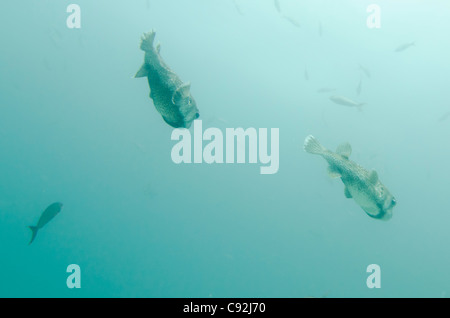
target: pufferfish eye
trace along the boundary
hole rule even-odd
[[[391,202],[391,206],[395,206],[397,202],[396,201],[394,197]]]

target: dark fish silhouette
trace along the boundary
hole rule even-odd
[[[362,90],[362,78],[361,78],[358,85],[356,89],[357,95],[359,96]]]
[[[242,10],[236,1],[237,0],[233,0],[234,5],[237,11],[240,15],[244,15],[243,11]]]
[[[63,204],[58,202],[56,202],[47,207],[43,213],[42,214],[36,226],[29,226],[32,232],[32,237],[30,242],[28,243],[30,244],[33,242],[37,234],[38,230],[42,228],[58,214],[59,214],[63,206]]]
[[[279,0],[274,0],[274,4],[278,12],[281,13],[281,9],[280,5]]]
[[[411,43],[406,43],[399,46],[395,51],[396,52],[400,52],[405,50],[415,45],[415,42],[409,42]]]
[[[298,28],[301,28],[301,24],[295,19],[291,17],[284,15],[283,14],[283,18],[284,18],[288,21],[294,26]]]
[[[365,67],[360,64],[359,63],[359,67],[362,72],[368,77],[366,78],[370,78],[371,76],[371,74],[369,70]]]

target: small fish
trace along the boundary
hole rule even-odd
[[[362,88],[362,79],[360,79],[359,83],[356,89],[357,95],[359,96],[361,92]]]
[[[301,28],[301,24],[298,21],[291,17],[284,15],[283,14],[283,18],[284,18],[288,21],[293,25],[298,28]]]
[[[191,83],[183,83],[180,79],[167,65],[163,60],[160,54],[160,45],[153,46],[155,36],[155,32],[151,31],[143,35],[140,47],[145,53],[144,63],[136,74],[135,78],[147,77],[150,88],[150,97],[153,101],[154,106],[161,115],[166,123],[175,128],[189,128],[194,120],[200,116],[194,99],[190,92]]]
[[[362,72],[363,70],[363,73],[368,77],[366,78],[371,78],[371,74],[369,70],[365,67],[360,64],[359,63],[359,67]]]
[[[236,0],[233,0],[234,5],[238,13],[243,16],[244,14],[237,2]]]
[[[323,87],[323,88],[318,89],[318,91],[316,92],[321,93],[327,93],[332,92],[336,90],[336,88]]]
[[[383,220],[389,220],[392,216],[392,211],[397,202],[393,195],[389,191],[379,180],[377,172],[373,170],[369,171],[349,159],[352,149],[349,143],[344,143],[337,147],[336,152],[332,152],[321,145],[312,135],[305,138],[304,146],[304,150],[309,153],[322,156],[329,163],[328,172],[329,176],[333,178],[340,178],[345,185],[344,192],[346,198],[353,198],[360,207],[372,218]]]
[[[441,118],[439,120],[439,122],[443,122],[444,121],[449,117],[450,117],[450,112],[445,113],[442,117],[441,115]]]
[[[304,73],[304,77],[307,82],[309,79],[309,74],[307,69],[305,67]]]
[[[36,226],[29,226],[32,232],[32,237],[30,242],[28,243],[30,244],[33,242],[37,234],[38,230],[42,228],[58,214],[60,213],[63,206],[63,204],[58,202],[56,202],[47,207],[43,213],[42,213],[38,222]]]
[[[400,52],[405,50],[411,47],[411,46],[415,46],[415,42],[409,42],[411,43],[406,43],[401,45],[395,49],[395,52]]]
[[[274,0],[274,4],[278,12],[281,13],[281,9],[280,5],[279,0]]]
[[[330,100],[337,104],[352,107],[356,107],[359,109],[366,103],[362,103],[352,100],[349,98],[342,96],[336,96],[336,95],[330,97]]]

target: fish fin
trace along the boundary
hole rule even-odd
[[[153,29],[152,31],[145,33],[144,34],[141,39],[141,42],[140,49],[144,51],[152,51],[153,49],[153,44],[155,36],[155,33]]]
[[[32,237],[29,243],[29,245],[33,242],[36,236],[38,231],[38,227],[34,226],[28,226],[32,232]]]
[[[174,122],[163,116],[162,115],[163,120],[169,125],[174,128],[182,128],[183,126],[179,124],[181,123],[175,122]]]
[[[174,94],[173,93],[172,100],[173,104],[177,105],[181,102],[180,101],[189,97],[191,84],[190,82],[182,84],[180,87],[177,88],[177,89]]]
[[[146,77],[149,75],[149,70],[145,63],[144,63],[135,75],[135,78],[139,78]]]
[[[327,171],[329,176],[332,178],[337,178],[341,177],[341,175],[338,170],[332,167],[333,166],[328,166],[328,167]]]
[[[352,152],[352,149],[350,144],[346,142],[339,145],[336,150],[336,153],[342,156],[348,160]]]
[[[160,54],[161,46],[161,45],[159,42],[156,47],[156,51],[159,55]]]
[[[375,208],[363,207],[362,208],[366,213],[369,216],[373,218],[377,218],[378,214],[379,216],[379,211]]]
[[[326,148],[321,145],[316,138],[311,135],[310,135],[306,137],[304,143],[304,150],[309,153],[314,154],[323,154],[326,150]]]
[[[378,175],[376,171],[374,170],[372,170],[369,174],[369,182],[373,184],[376,184],[378,180]]]
[[[348,187],[345,187],[344,189],[344,193],[346,198],[352,198],[352,196],[348,189]]]

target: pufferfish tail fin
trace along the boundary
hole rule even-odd
[[[146,52],[153,51],[154,51],[153,45],[155,36],[156,34],[154,30],[151,31],[146,33],[145,32],[141,39],[140,49]],[[147,77],[149,74],[149,69],[146,63],[144,63],[135,75],[134,77],[137,78]],[[159,44],[155,50],[159,53],[160,48]]]
[[[154,39],[156,34],[154,30],[151,31],[146,33],[145,32],[141,39],[140,49],[144,51],[152,51],[153,49],[153,45]]]
[[[316,138],[311,135],[310,135],[306,137],[304,144],[304,150],[309,153],[314,154],[322,155],[327,149],[320,144]]]

